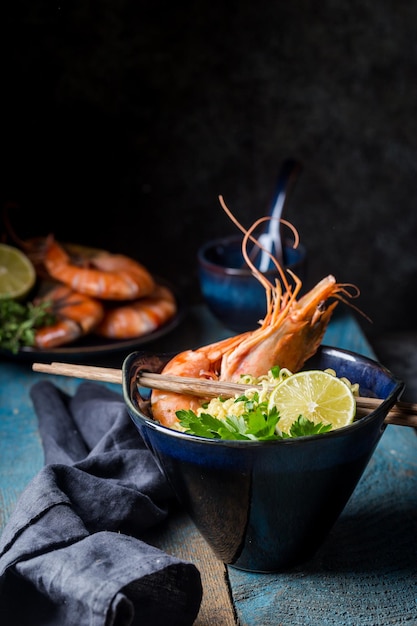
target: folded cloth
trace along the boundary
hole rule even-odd
[[[37,415],[46,464],[25,489],[0,538],[0,625],[5,626],[84,626],[188,625],[193,623],[198,613],[202,597],[201,576],[195,565],[166,554],[140,540],[141,534],[166,519],[176,502],[168,484],[131,421],[121,396],[99,383],[83,382],[72,398],[48,381],[40,381],[31,388],[31,398]]]

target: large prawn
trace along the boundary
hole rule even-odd
[[[249,239],[257,243],[252,234],[258,224],[268,218],[261,218],[246,232],[231,213],[220,196],[221,205],[229,216],[245,234],[242,243],[243,254],[254,275],[265,287],[267,307],[266,314],[257,329],[193,350],[183,351],[170,360],[161,373],[182,376],[204,378],[225,381],[238,381],[242,374],[250,374],[256,377],[264,374],[275,365],[297,372],[309,358],[314,355],[320,345],[333,312],[339,301],[347,302],[348,298],[357,297],[360,291],[354,285],[337,283],[333,274],[324,278],[307,293],[298,299],[302,285],[300,279],[287,269],[294,282],[294,286],[290,286],[286,273],[276,260],[270,256],[281,277],[281,281],[277,280],[272,285],[252,262],[246,250]],[[196,410],[206,399],[182,394],[153,390],[151,396],[151,405],[154,418],[164,425],[173,428],[178,426],[176,411],[183,409]]]
[[[175,297],[172,291],[164,285],[157,285],[155,289],[150,295],[128,303],[113,307],[105,308],[105,313],[103,319],[98,326],[94,329],[95,334],[111,339],[128,339],[141,336],[152,332],[164,324],[176,314],[177,310],[177,305]]]
[[[5,203],[2,216],[7,235],[30,259],[34,265],[38,276],[45,280],[53,280],[66,285],[76,292],[96,298],[106,300],[134,300],[150,295],[154,290],[156,286],[153,276],[143,264],[123,254],[116,254],[82,245],[58,243],[52,234],[46,237],[37,237],[26,240],[21,239],[13,228],[9,218],[9,210],[19,208],[15,203]]]
[[[44,264],[50,276],[56,280],[65,284],[77,292],[97,298],[109,300],[133,300],[150,295],[155,288],[155,282],[150,272],[141,264],[135,260],[121,254],[114,254],[103,251],[94,251],[89,257],[85,255],[78,258],[69,254],[53,237],[49,237],[46,246]]]
[[[47,302],[51,313],[55,319],[53,323],[35,330],[34,344],[36,348],[49,349],[74,342],[92,331],[102,319],[104,314],[104,308],[101,302],[88,296],[75,292],[65,285],[59,285],[49,290],[43,297],[37,299],[34,303]]]

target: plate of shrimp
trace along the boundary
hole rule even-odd
[[[35,329],[33,345],[20,347],[14,357],[28,360],[57,358],[70,361],[74,358],[94,356],[135,349],[170,332],[178,325],[183,313],[178,296],[172,286],[164,279],[154,276],[143,264],[128,256],[75,244],[58,242],[53,235],[43,238],[37,238],[23,242],[19,240],[20,246],[34,265],[38,277],[36,291],[30,302],[35,306],[46,305],[51,314],[51,321]]]

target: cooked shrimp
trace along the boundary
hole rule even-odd
[[[80,293],[107,300],[134,300],[151,294],[155,287],[155,282],[149,271],[141,264],[135,260],[120,254],[112,254],[106,251],[75,244],[59,244],[52,235],[45,237],[37,237],[24,240],[18,236],[11,223],[9,216],[9,210],[19,208],[15,203],[6,203],[3,207],[3,221],[8,238],[16,245],[21,248],[34,264],[38,277],[47,280],[52,278],[70,287]]]
[[[117,339],[127,339],[141,336],[155,330],[161,326],[174,316],[177,310],[177,306],[175,298],[172,292],[166,287],[158,284],[150,296],[142,298],[127,304],[107,309],[101,322],[95,329],[95,333],[106,338]]]
[[[64,285],[58,285],[36,302],[45,301],[51,302],[51,313],[53,313],[56,319],[55,323],[38,329],[35,334],[35,347],[42,349],[48,349],[71,343],[89,333],[101,320],[104,314],[104,309],[101,302],[83,294],[76,293],[68,287]]]
[[[169,361],[163,370],[164,374],[215,379],[223,381],[238,381],[242,374],[250,374],[256,377],[263,375],[274,366],[280,366],[296,373],[310,357],[317,351],[333,312],[339,301],[347,302],[347,298],[357,297],[360,291],[353,285],[337,283],[334,276],[330,275],[321,280],[313,289],[297,300],[302,285],[298,277],[290,272],[295,282],[294,287],[290,286],[284,272],[275,259],[272,258],[281,276],[284,289],[278,279],[273,286],[251,262],[246,251],[246,246],[249,239],[254,240],[252,233],[259,221],[245,234],[242,245],[245,258],[255,275],[266,288],[267,312],[259,328],[213,344],[182,352]],[[154,418],[164,425],[175,428],[179,426],[175,411],[182,409],[191,409],[195,411],[205,400],[186,395],[153,390],[151,396],[151,405]]]
[[[95,251],[90,255],[72,256],[51,236],[47,242],[44,262],[45,266],[51,277],[60,282],[65,284],[77,292],[101,299],[110,300],[134,300],[151,294],[155,287],[155,282],[149,271],[140,263],[124,255],[118,254],[113,254],[103,251]]]

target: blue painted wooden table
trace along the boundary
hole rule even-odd
[[[389,425],[386,430],[362,479],[324,545],[311,561],[288,572],[276,574],[253,574],[225,566],[214,556],[189,519],[181,513],[148,539],[163,549],[192,560],[201,570],[204,594],[202,606],[196,622],[197,626],[215,625],[304,626],[377,626],[417,624],[417,439],[414,429]],[[0,362],[0,531],[4,526],[19,496],[43,464],[43,456],[37,428],[37,422],[29,396],[30,387],[38,380],[47,378],[72,395],[80,380],[32,372],[31,363],[3,358]],[[168,336],[146,346],[151,351],[172,351],[202,345],[231,335],[216,322],[204,307],[197,307],[189,312],[180,326]],[[349,315],[335,315],[323,340],[326,344],[348,349],[373,357],[374,353],[354,319]],[[126,354],[113,355],[89,364],[120,367]],[[108,385],[118,391],[115,385]]]

